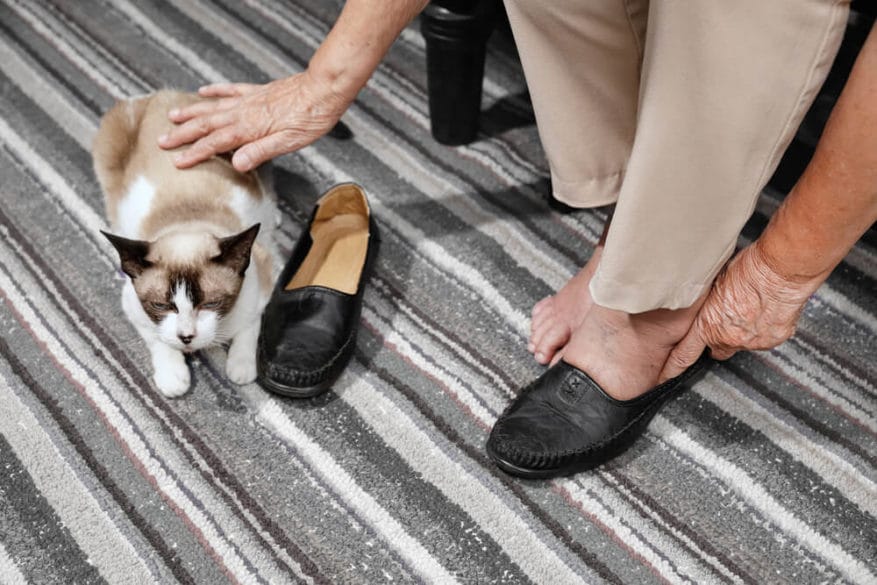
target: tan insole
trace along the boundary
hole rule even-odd
[[[340,214],[325,220],[315,222],[311,229],[312,246],[298,270],[285,287],[285,291],[310,286],[321,286],[352,294],[356,293],[361,273],[366,257],[369,234],[368,218],[361,214]]]

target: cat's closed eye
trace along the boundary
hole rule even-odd
[[[218,308],[222,305],[222,301],[211,301],[209,302],[204,302],[199,305],[199,309],[204,310],[210,310]]]
[[[175,304],[171,303],[154,302],[150,302],[150,306],[157,311],[168,312],[177,311]]]

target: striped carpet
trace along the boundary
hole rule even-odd
[[[146,349],[121,314],[115,253],[97,231],[104,226],[101,195],[92,173],[88,148],[100,116],[116,99],[166,86],[184,88],[219,80],[262,81],[301,70],[338,11],[337,1],[204,0],[0,0],[0,569],[0,583],[23,583],[578,583],[877,583],[877,362],[877,235],[868,234],[808,305],[796,338],[774,351],[741,355],[715,368],[658,416],[641,442],[617,460],[591,473],[549,482],[514,481],[493,469],[483,452],[487,430],[520,386],[541,371],[525,350],[529,307],[559,286],[588,258],[604,217],[600,211],[560,215],[545,206],[546,172],[518,66],[501,38],[490,45],[482,136],[474,145],[443,148],[428,136],[423,42],[415,25],[407,30],[345,118],[354,139],[328,139],[276,163],[283,218],[280,247],[290,249],[318,194],[340,180],[353,179],[368,187],[383,234],[381,256],[366,295],[357,355],[333,393],[311,401],[280,400],[253,385],[236,388],[223,376],[224,351],[208,351],[192,359],[194,389],[181,400],[165,400],[150,384]],[[779,195],[767,192],[740,241],[746,244],[776,207]]]

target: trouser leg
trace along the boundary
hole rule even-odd
[[[530,92],[541,140],[549,162],[555,199],[576,207],[590,207],[612,203],[617,199],[635,133],[637,100],[648,0],[506,0],[506,6]]]
[[[827,74],[842,37],[849,6],[845,0],[652,0],[649,10],[635,138],[601,261],[590,286],[593,299],[600,305],[633,313],[658,308],[688,307],[705,292],[735,246],[736,240],[756,201]],[[563,130],[542,128],[543,134]]]

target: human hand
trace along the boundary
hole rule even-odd
[[[706,347],[710,347],[712,357],[721,360],[727,359],[740,350],[770,349],[782,343],[793,335],[806,302],[828,275],[804,280],[795,280],[784,277],[771,267],[757,242],[743,250],[729,262],[716,279],[690,330],[671,352],[660,375],[660,382],[675,377],[696,361]]]
[[[352,101],[332,91],[329,83],[320,81],[307,71],[265,84],[226,83],[204,86],[199,91],[199,95],[207,99],[169,113],[169,119],[179,125],[159,140],[159,145],[166,150],[190,143],[187,149],[177,154],[174,161],[178,168],[190,167],[217,154],[237,149],[231,161],[236,170],[245,172],[276,156],[296,150],[310,144],[331,130]]]

